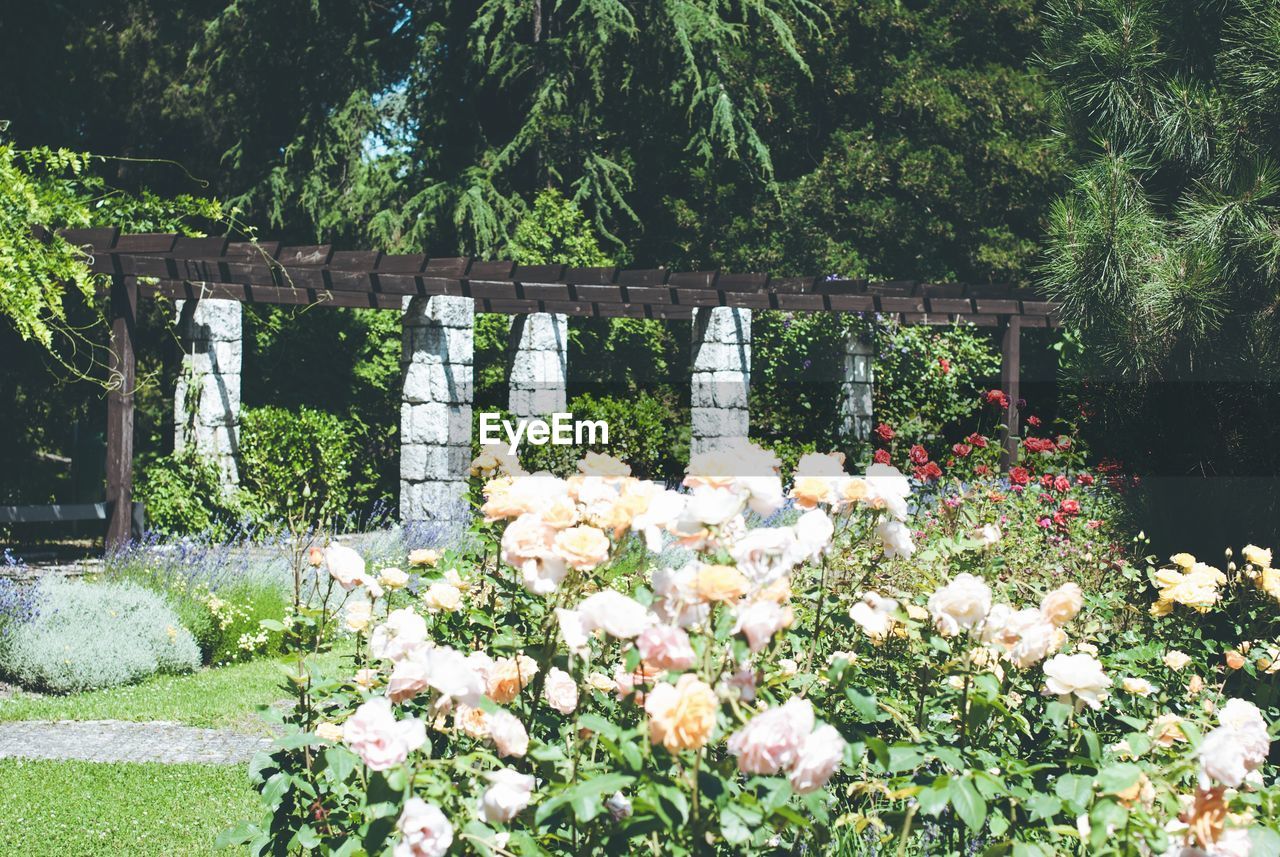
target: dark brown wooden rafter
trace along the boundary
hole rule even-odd
[[[912,281],[876,282],[805,277],[777,278],[765,273],[673,272],[663,269],[573,268],[560,265],[518,265],[512,262],[367,251],[336,251],[329,245],[283,246],[278,242],[236,242],[221,238],[188,238],[172,234],[124,234],[110,230],[64,230],[63,237],[90,253],[95,273],[139,277],[142,296],[212,297],[258,303],[321,304],[349,307],[399,308],[405,296],[454,295],[474,298],[477,311],[512,314],[546,311],[586,316],[688,319],[697,307],[722,306],[802,312],[835,312],[872,314],[910,324],[944,325],[959,321],[995,327],[1011,316],[1021,317],[1023,327],[1046,327],[1058,324],[1056,306],[1033,292],[1002,285],[935,284]]]

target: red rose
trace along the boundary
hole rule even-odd
[[[945,358],[939,358],[939,363],[941,370],[944,374],[948,374],[951,370],[951,364],[949,360]]]
[[[1041,427],[1041,421],[1039,417],[1034,415],[1030,415],[1026,421],[1029,426],[1036,427]]]
[[[1044,474],[1039,477],[1039,480],[1042,487],[1048,488],[1052,487],[1053,481],[1053,476],[1050,474]]]
[[[891,426],[885,423],[881,423],[876,427],[875,432],[876,434],[882,441],[887,442],[891,441],[895,436],[895,431]]]
[[[1067,492],[1071,486],[1070,480],[1064,475],[1058,475],[1053,481],[1053,486],[1055,490],[1061,493]]]
[[[963,443],[958,443],[953,445],[952,450],[954,454],[960,457],[967,457],[972,452],[972,448],[970,445]]]
[[[1053,497],[1049,494],[1045,493],[1041,493],[1038,497],[1039,501],[1046,504],[1052,505],[1055,501]]]
[[[1065,527],[1067,522],[1065,517],[1063,513],[1059,511],[1053,515],[1053,519],[1054,523],[1060,527]]]
[[[929,455],[922,445],[916,444],[911,447],[909,455],[911,461],[917,465],[923,465],[929,461]]]
[[[1024,486],[1028,484],[1030,480],[1030,475],[1026,468],[1019,466],[1015,466],[1009,470],[1009,479],[1011,484]]]
[[[1009,405],[1009,398],[1006,393],[1000,390],[990,390],[985,395],[985,400],[987,404],[992,404],[997,406],[1001,409],[1007,409]]]
[[[1094,478],[1091,474],[1085,473],[1077,475],[1077,483],[1086,486],[1090,486],[1094,484]]]
[[[889,452],[884,449],[876,449],[873,455],[873,459],[874,463],[887,465],[891,463],[891,458]]]
[[[1079,514],[1080,510],[1079,501],[1069,498],[1062,501],[1059,508],[1062,513],[1069,515],[1074,515]]]
[[[985,464],[980,464],[974,467],[976,474],[984,476],[990,474],[990,467]]]
[[[1095,530],[1100,528],[1103,522],[1099,519],[1092,519],[1087,522],[1086,526],[1090,529],[1094,529]]]
[[[936,462],[929,462],[921,466],[916,468],[913,474],[916,479],[922,482],[933,481],[942,478],[942,471]]]
[[[964,440],[975,448],[986,448],[988,444],[988,440],[987,437],[978,433],[972,433]]]
[[[1023,440],[1023,447],[1030,452],[1048,452],[1052,451],[1056,448],[1054,443],[1051,439],[1043,438],[1028,437]]]

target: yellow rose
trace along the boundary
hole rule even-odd
[[[379,577],[379,581],[382,586],[389,590],[393,590],[400,589],[406,586],[408,582],[408,574],[399,568],[391,567],[381,570]]]
[[[1164,747],[1169,747],[1178,742],[1185,742],[1187,738],[1181,727],[1181,719],[1177,714],[1167,713],[1153,719],[1150,729],[1150,735],[1154,743]]]
[[[559,531],[554,540],[554,549],[557,555],[573,568],[584,571],[593,569],[608,559],[610,547],[610,542],[603,532],[592,526],[583,525]]]
[[[486,475],[498,469],[500,465],[500,461],[493,453],[487,452],[483,452],[470,463],[470,476],[481,476]]]
[[[1190,568],[1196,562],[1195,557],[1184,552],[1175,554],[1170,557],[1170,561],[1179,566],[1186,568]]]
[[[1183,669],[1191,663],[1191,657],[1185,653],[1177,650],[1170,650],[1163,658],[1164,665],[1176,672]]]
[[[408,560],[411,566],[425,566],[434,567],[438,562],[440,558],[440,553],[432,549],[416,549],[409,552]]]
[[[1246,561],[1260,568],[1270,568],[1272,561],[1272,550],[1260,548],[1254,545],[1248,545],[1243,549],[1242,553]]]
[[[736,601],[748,591],[749,584],[745,576],[736,567],[720,565],[703,565],[698,571],[695,581],[695,590],[697,597],[706,602],[725,602]]]
[[[578,464],[578,471],[587,476],[612,477],[626,477],[631,475],[631,467],[614,456],[589,451]]]
[[[1280,570],[1269,568],[1264,568],[1258,578],[1257,585],[1267,594],[1276,600],[1280,600]]]
[[[454,612],[461,608],[461,594],[458,588],[447,582],[436,582],[431,585],[423,595],[423,601],[428,610],[433,611]]]
[[[653,743],[660,743],[670,752],[699,749],[708,742],[716,725],[719,703],[712,688],[692,674],[687,673],[682,675],[676,684],[660,683],[649,692],[645,701],[645,708],[650,720],[650,736]]]
[[[541,510],[540,517],[543,522],[556,529],[563,529],[574,526],[579,520],[579,511],[577,505],[567,496],[561,496],[555,498]]]
[[[511,478],[501,477],[488,481],[482,490],[486,499],[481,509],[486,521],[490,522],[518,517],[526,511],[524,499],[514,489],[514,483]]]
[[[315,734],[322,739],[328,741],[336,743],[342,741],[344,733],[343,727],[339,724],[328,722],[322,722],[315,727]]]
[[[1065,625],[1079,613],[1083,605],[1083,593],[1079,585],[1073,582],[1069,582],[1047,594],[1042,601],[1040,609],[1045,618],[1058,627]]]

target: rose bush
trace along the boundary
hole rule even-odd
[[[620,461],[592,453],[570,479],[527,473],[498,455],[476,459],[480,519],[467,549],[411,554],[417,579],[371,569],[352,551],[331,547],[299,566],[299,585],[348,593],[337,619],[323,608],[300,607],[310,632],[291,635],[299,650],[285,735],[253,766],[269,812],[225,836],[263,853],[394,854],[832,853],[1212,855],[1280,854],[1280,839],[1269,826],[1280,796],[1268,764],[1274,708],[1276,574],[1265,551],[1247,547],[1244,564],[1214,574],[1179,556],[1172,569],[1140,574],[1110,519],[1115,488],[1089,471],[1069,437],[1029,445],[1021,469],[999,476],[995,444],[976,434],[941,464],[926,450],[906,454],[912,477],[883,460],[851,475],[841,455],[805,454],[784,486],[776,457],[748,444],[694,457],[679,492],[634,479]],[[306,656],[329,637],[316,627],[341,619],[357,641],[354,661],[333,675]],[[1247,640],[1233,623],[1199,634],[1189,619],[1233,610],[1242,598],[1250,605]]]

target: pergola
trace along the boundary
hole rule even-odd
[[[550,340],[527,339],[529,353],[545,357],[557,347],[554,319],[572,316],[695,319],[694,400],[695,440],[746,432],[746,373],[749,362],[751,309],[851,313],[897,318],[901,323],[942,325],[960,321],[1002,329],[1002,387],[1010,398],[1003,441],[1006,468],[1017,453],[1020,330],[1057,326],[1057,306],[1039,295],[1007,285],[872,281],[699,271],[529,265],[455,257],[334,250],[330,245],[286,246],[274,241],[240,242],[221,237],[190,238],[174,234],[121,234],[118,229],[63,230],[61,236],[90,255],[92,271],[110,277],[111,370],[116,381],[108,397],[107,456],[108,545],[129,538],[132,480],[136,308],[139,298],[165,296],[184,301],[183,316],[189,320],[201,300],[392,309],[405,311],[406,385],[402,421],[403,458],[410,457],[425,476],[411,480],[402,459],[402,518],[408,488],[422,493],[416,506],[430,510],[458,488],[457,463],[469,455],[456,436],[428,431],[427,421],[470,421],[471,320],[475,311],[552,320]],[[861,418],[870,423],[870,357],[855,349],[846,354],[851,386],[869,402]],[[406,416],[416,427],[406,435]]]

